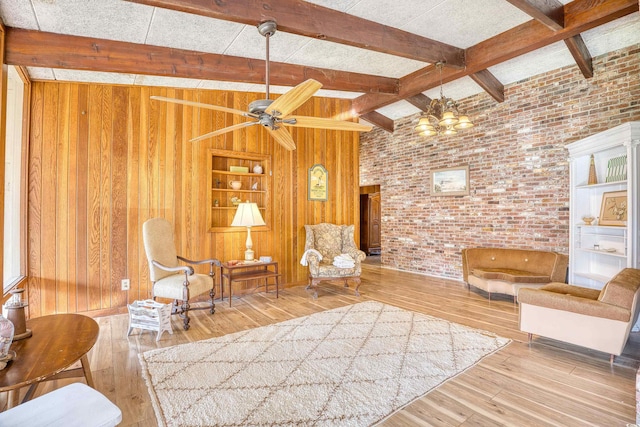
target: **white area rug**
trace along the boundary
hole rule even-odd
[[[364,302],[271,325],[198,342],[145,352],[138,355],[160,426],[368,426],[380,421],[507,344],[511,340],[440,319],[376,302]]]

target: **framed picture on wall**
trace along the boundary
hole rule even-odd
[[[609,226],[626,226],[627,218],[627,194],[626,189],[622,191],[608,192],[603,193],[599,220],[598,225]]]
[[[326,201],[328,198],[328,173],[325,167],[320,164],[315,164],[309,169],[308,182],[308,200],[315,201]]]
[[[451,168],[432,170],[431,175],[431,196],[456,196],[469,195],[469,165]]]

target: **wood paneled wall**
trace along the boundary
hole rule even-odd
[[[359,133],[304,129],[291,129],[298,150],[289,152],[273,141],[259,125],[195,143],[189,142],[189,138],[244,120],[239,116],[150,100],[151,95],[174,97],[246,110],[250,102],[264,95],[249,93],[47,82],[34,82],[32,91],[29,165],[28,224],[29,258],[27,292],[30,317],[59,313],[118,309],[135,300],[150,297],[149,273],[141,235],[143,221],[159,215],[174,223],[178,253],[191,259],[216,258],[222,260],[242,258],[247,231],[213,233],[207,232],[207,149],[212,148],[270,154],[274,173],[271,230],[252,233],[256,255],[270,255],[279,262],[285,284],[305,283],[307,271],[298,263],[304,247],[304,224],[331,222],[339,224],[356,224],[358,237],[359,200],[358,195]],[[295,112],[300,115],[343,118],[350,107],[350,101],[314,97]],[[307,201],[307,171],[315,163],[322,163],[329,171],[329,201]],[[121,278],[131,278],[131,291],[120,291]]]

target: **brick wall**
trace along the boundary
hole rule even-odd
[[[461,280],[461,248],[480,246],[541,249],[568,253],[569,229],[569,175],[566,144],[625,122],[640,119],[640,44],[594,58],[594,77],[586,80],[576,66],[570,66],[505,86],[505,102],[498,103],[484,93],[458,101],[462,110],[471,117],[477,126],[452,137],[419,137],[412,132],[420,114],[396,121],[393,135],[379,129],[361,134],[360,185],[380,184],[382,205],[382,264],[394,268]],[[470,172],[470,196],[430,197],[430,170],[469,164]]]

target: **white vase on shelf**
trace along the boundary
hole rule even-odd
[[[261,174],[263,173],[263,169],[261,165],[260,164],[256,164],[253,168],[253,172],[256,174]]]

